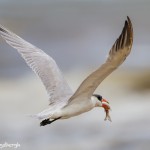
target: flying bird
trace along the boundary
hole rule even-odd
[[[85,112],[89,111],[95,107],[101,107],[105,109],[106,115],[105,120],[111,120],[109,113],[110,107],[109,102],[100,95],[98,94],[93,94],[96,89],[105,78],[115,70],[124,62],[126,58],[130,53],[133,41],[133,30],[131,21],[129,17],[127,17],[122,32],[110,50],[107,58],[105,62],[95,71],[88,76],[81,84],[78,89],[74,93],[71,89],[63,76],[54,59],[45,53],[45,52],[31,44],[4,27],[0,25],[0,33],[2,37],[7,43],[18,51],[24,59],[28,65],[39,77],[43,83],[45,87],[49,97],[49,105],[47,109],[37,114],[33,115],[41,121],[39,126],[44,126],[53,122],[59,119],[67,119],[71,117],[79,115]]]

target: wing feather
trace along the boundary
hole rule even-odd
[[[85,97],[91,98],[92,95],[101,82],[111,73],[121,65],[129,54],[130,53],[133,41],[133,33],[132,24],[129,17],[127,17],[127,19],[125,22],[124,27],[121,34],[112,47],[109,53],[109,55],[105,63],[99,68],[94,72],[87,77],[81,84],[75,93],[71,98],[69,102],[70,102],[77,99],[74,99],[79,96],[82,97],[82,96]]]
[[[18,51],[24,59],[26,62],[39,77],[42,81],[46,89],[49,96],[49,98],[50,104],[54,104],[58,102],[61,98],[62,99],[67,96],[72,94],[72,91],[65,80],[60,71],[56,63],[53,58],[49,56],[44,52],[40,49],[36,47],[28,42],[24,40],[12,32],[0,25],[0,33],[1,35],[6,41],[9,45],[18,50]]]

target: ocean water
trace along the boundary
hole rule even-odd
[[[70,1],[66,0],[55,0],[22,1],[12,0],[11,2],[7,0],[0,0],[0,23],[28,41],[32,43],[43,50],[55,59],[74,91],[90,72],[96,69],[99,65],[103,63],[109,50],[121,32],[127,15],[131,18],[134,30],[134,40],[132,52],[120,69],[114,73],[103,82],[96,92],[100,94],[110,102],[112,109],[110,113],[113,122],[104,121],[104,110],[100,108],[96,108],[89,112],[76,117],[61,121],[57,121],[49,126],[43,127],[39,127],[39,121],[27,116],[30,114],[34,114],[39,112],[46,108],[48,104],[48,98],[41,82],[31,71],[17,52],[9,46],[0,38],[0,146],[6,142],[8,144],[21,144],[17,149],[24,150],[39,150],[43,149],[48,150],[85,150],[150,150],[150,133],[149,129],[150,123],[150,100],[150,78],[149,80],[150,48],[149,42],[150,36],[149,20],[150,8],[150,1],[106,1],[96,0],[92,1],[78,0],[74,0]],[[5,149],[12,149],[7,146]]]
[[[130,89],[133,81],[132,80],[127,82],[125,76],[129,73],[115,73],[104,82],[103,82],[96,92],[102,95],[110,102],[112,109],[110,113],[113,122],[104,121],[105,114],[103,108],[96,108],[89,112],[76,117],[61,121],[57,121],[48,126],[42,127],[39,126],[39,121],[27,116],[30,114],[34,114],[39,112],[46,108],[48,104],[46,92],[39,79],[34,76],[29,75],[18,79],[1,81],[0,90],[0,121],[1,119],[0,128],[0,144],[6,143],[12,143],[14,144],[18,142],[21,146],[17,148],[22,150],[27,149],[34,149],[38,150],[43,149],[47,150],[50,149],[56,150],[61,149],[61,150],[78,149],[88,149],[97,150],[101,149],[106,150],[149,150],[150,144],[150,134],[149,130],[150,120],[149,116],[150,114],[150,100],[149,102],[150,95],[149,90],[141,91],[135,91]],[[73,89],[76,89],[82,78],[77,78],[81,72],[68,73],[66,76]],[[131,73],[134,78],[134,73],[129,72]]]

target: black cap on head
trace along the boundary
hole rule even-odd
[[[95,96],[100,102],[102,100],[102,96],[97,94],[93,94],[93,96]]]

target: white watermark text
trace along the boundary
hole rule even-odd
[[[0,149],[5,148],[12,148],[16,149],[20,147],[21,146],[18,142],[15,144],[11,144],[6,142],[2,144],[0,144]]]

